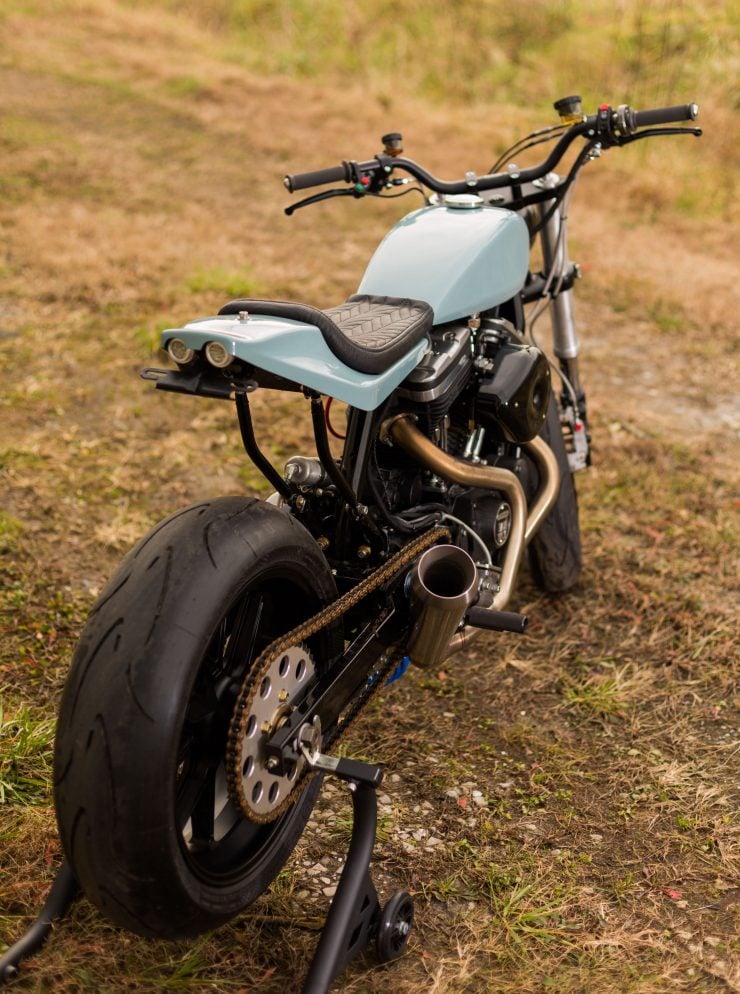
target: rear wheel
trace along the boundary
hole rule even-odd
[[[539,587],[548,592],[563,592],[571,588],[579,579],[582,565],[581,544],[577,499],[573,477],[571,473],[559,418],[557,403],[553,395],[550,400],[546,421],[540,435],[552,449],[560,469],[561,483],[556,503],[529,544],[529,559],[532,576]],[[532,472],[536,477],[536,469],[532,465]],[[527,486],[528,490],[534,491],[534,487]]]
[[[113,921],[143,935],[173,937],[197,934],[223,923],[257,898],[271,882],[296,844],[312,808],[319,785],[316,779],[280,819],[264,826],[245,820],[228,797],[224,768],[227,731],[237,692],[263,647],[335,598],[336,588],[327,563],[309,533],[288,514],[262,502],[241,498],[225,498],[184,509],[162,522],[130,552],[94,607],[77,649],[62,700],[55,751],[55,801],[64,851],[85,894]],[[334,648],[334,636],[326,635],[308,645],[319,670]]]

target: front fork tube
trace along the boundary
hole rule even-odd
[[[561,397],[562,420],[569,436],[568,457],[572,473],[583,469],[590,463],[589,440],[586,416],[586,400],[580,377],[578,359],[580,347],[575,320],[572,289],[568,288],[553,293],[550,306],[553,342],[553,349],[563,374],[567,381]],[[559,281],[567,276],[573,267],[568,255],[566,234],[561,228],[561,213],[557,209],[543,225],[540,231],[540,237],[545,273],[548,277],[553,274],[549,292],[556,290]],[[551,172],[542,182],[545,187],[556,187],[560,182],[560,178]],[[554,201],[545,201],[540,206],[540,218],[544,218]]]

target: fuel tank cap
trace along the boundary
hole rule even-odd
[[[454,209],[477,209],[483,207],[485,201],[479,196],[471,193],[469,194],[458,194],[445,196],[444,201],[445,206]]]

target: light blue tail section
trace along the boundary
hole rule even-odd
[[[298,321],[250,314],[248,320],[241,320],[238,315],[217,316],[190,322],[180,329],[170,329],[162,333],[161,344],[164,349],[171,338],[178,338],[198,353],[208,342],[219,342],[237,359],[363,410],[373,410],[379,406],[418,364],[429,348],[429,342],[425,339],[418,343],[401,359],[382,374],[372,375],[361,373],[345,365],[331,352],[318,328]]]

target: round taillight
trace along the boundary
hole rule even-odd
[[[205,345],[205,355],[209,363],[215,367],[220,368],[224,368],[228,366],[233,362],[234,358],[220,342],[210,342]]]
[[[187,364],[194,358],[194,350],[186,345],[183,341],[177,338],[171,338],[167,344],[167,352],[174,361],[179,364]]]

